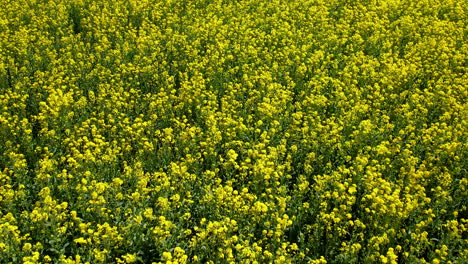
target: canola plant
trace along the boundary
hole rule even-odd
[[[468,111],[467,40],[468,2],[455,0],[240,0],[0,0],[0,263],[389,263],[464,263],[468,258],[467,177]]]

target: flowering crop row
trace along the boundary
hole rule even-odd
[[[0,263],[461,263],[468,259],[467,177],[468,143],[467,2],[454,0],[304,0],[290,1],[268,0],[47,0],[2,0],[0,6]]]

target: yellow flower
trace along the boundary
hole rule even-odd
[[[82,237],[76,239],[74,239],[74,242],[80,244],[86,244],[87,242],[87,240]]]
[[[126,262],[127,263],[133,263],[137,261],[137,257],[136,254],[125,254],[127,255],[123,255],[122,257]]]

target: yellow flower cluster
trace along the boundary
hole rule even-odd
[[[0,10],[0,263],[370,263],[464,263],[468,257],[468,180],[467,176],[468,152],[468,95],[466,25],[468,2],[452,0],[358,0],[354,1],[326,0],[214,0],[137,0],[19,0],[2,2]]]

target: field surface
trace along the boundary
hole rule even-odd
[[[467,71],[468,45],[468,1],[451,0],[244,0],[0,0],[0,263],[313,263],[467,263],[468,255],[468,80]]]

